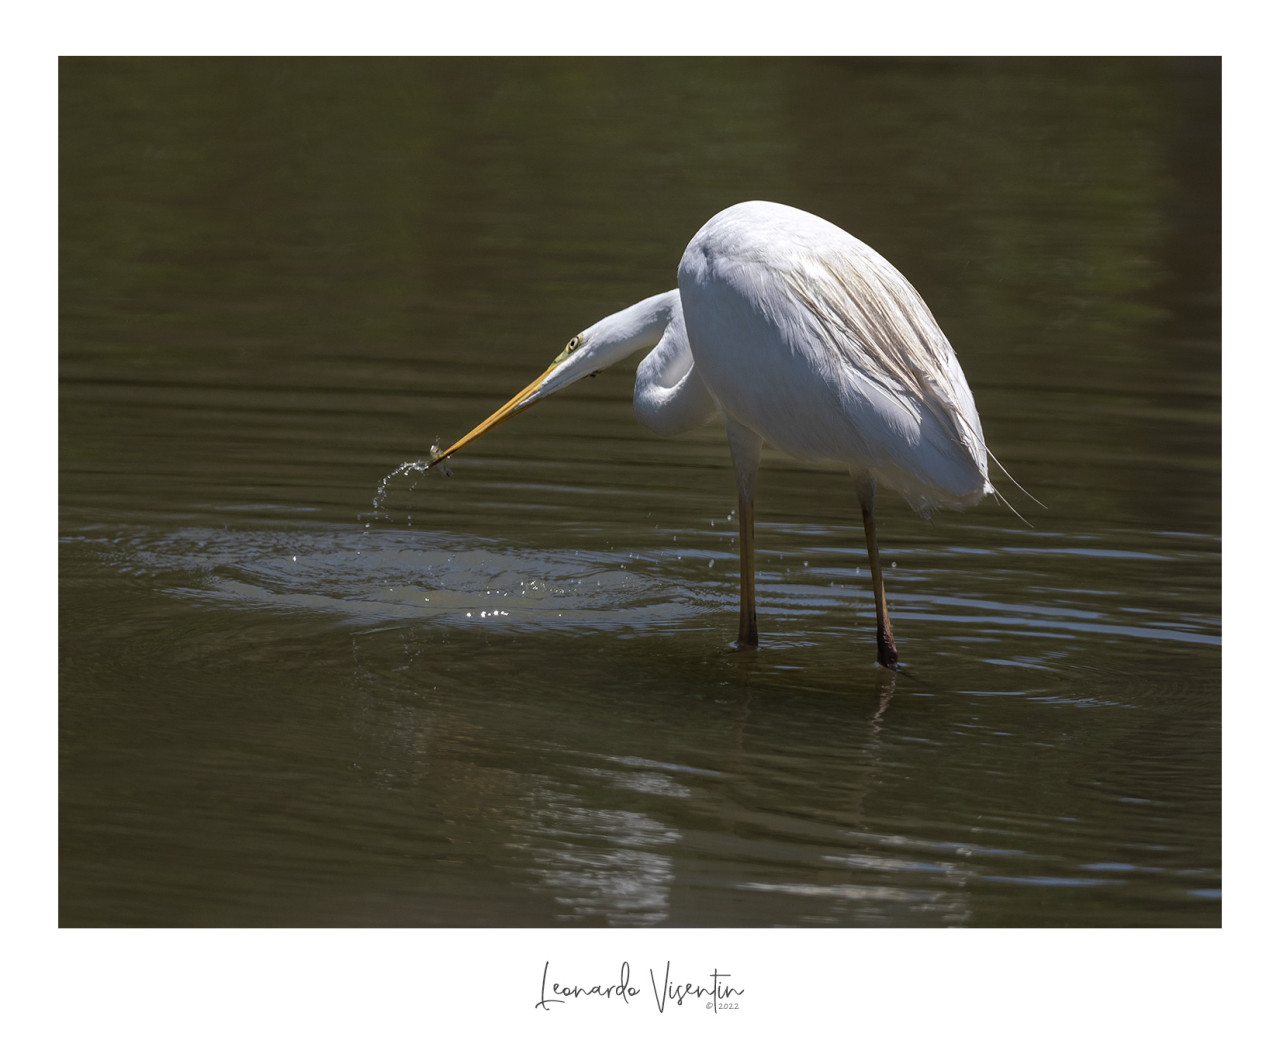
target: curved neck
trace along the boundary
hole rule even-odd
[[[677,301],[675,312],[655,349],[642,360],[637,370],[633,405],[636,419],[659,435],[676,435],[699,425],[718,414],[718,406],[698,375],[688,340],[682,311]]]
[[[648,298],[602,319],[583,332],[583,348],[581,355],[590,356],[598,369],[619,361],[634,351],[652,347],[657,344],[673,318],[679,314],[680,304],[679,291],[672,290]]]
[[[602,319],[581,333],[579,347],[558,360],[525,402],[526,406],[579,380],[606,368],[638,350],[655,346],[674,317],[680,314],[679,291],[673,290],[646,299]]]

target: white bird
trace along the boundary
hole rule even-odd
[[[678,288],[649,298],[602,319],[572,338],[544,373],[464,437],[432,457],[427,467],[441,462],[501,422],[551,394],[640,350],[652,348],[639,365],[633,401],[637,419],[662,436],[684,432],[717,416],[723,419],[738,482],[741,590],[738,647],[758,646],[754,589],[754,489],[764,441],[801,460],[837,462],[849,470],[860,498],[877,616],[877,654],[880,664],[896,669],[898,657],[886,603],[874,519],[875,493],[880,484],[900,492],[917,512],[971,506],[995,490],[988,479],[987,450],[974,400],[954,351],[921,296],[881,255],[838,227],[810,213],[775,203],[746,201],[713,216],[690,241],[678,266]]]

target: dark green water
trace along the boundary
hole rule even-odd
[[[60,922],[65,926],[1217,926],[1221,920],[1220,66],[1198,61],[68,61],[60,78]],[[457,437],[542,370],[572,334],[623,305],[670,287],[684,243],[718,209],[756,197],[821,213],[884,253],[922,292],[961,356],[993,451],[1044,509],[994,477],[1032,527],[995,502],[925,522],[887,494],[879,523],[904,674],[880,671],[857,501],[845,476],[767,455],[757,502],[761,651],[736,655],[736,522],[727,447],[715,425],[673,442],[651,436],[631,419],[629,362],[507,424],[455,459],[453,478],[396,479],[375,512],[380,480],[439,436]]]

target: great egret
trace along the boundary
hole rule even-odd
[[[877,616],[877,653],[880,664],[895,669],[899,660],[886,604],[873,507],[878,483],[898,491],[917,512],[971,506],[995,490],[988,479],[987,452],[975,403],[955,353],[921,296],[885,258],[837,226],[804,211],[774,203],[745,201],[716,214],[692,238],[679,263],[677,289],[656,295],[604,318],[572,338],[543,374],[453,445],[433,455],[427,468],[444,460],[492,428],[549,395],[640,350],[654,347],[638,367],[634,398],[636,418],[660,435],[675,435],[719,415],[724,421],[738,483],[741,587],[738,647],[758,646],[754,590],[754,490],[763,441],[799,459],[837,462],[848,468],[860,499]]]

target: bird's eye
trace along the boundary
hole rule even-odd
[[[552,365],[559,364],[576,351],[579,347],[582,341],[582,335],[577,335],[570,339],[563,350],[554,360]]]

